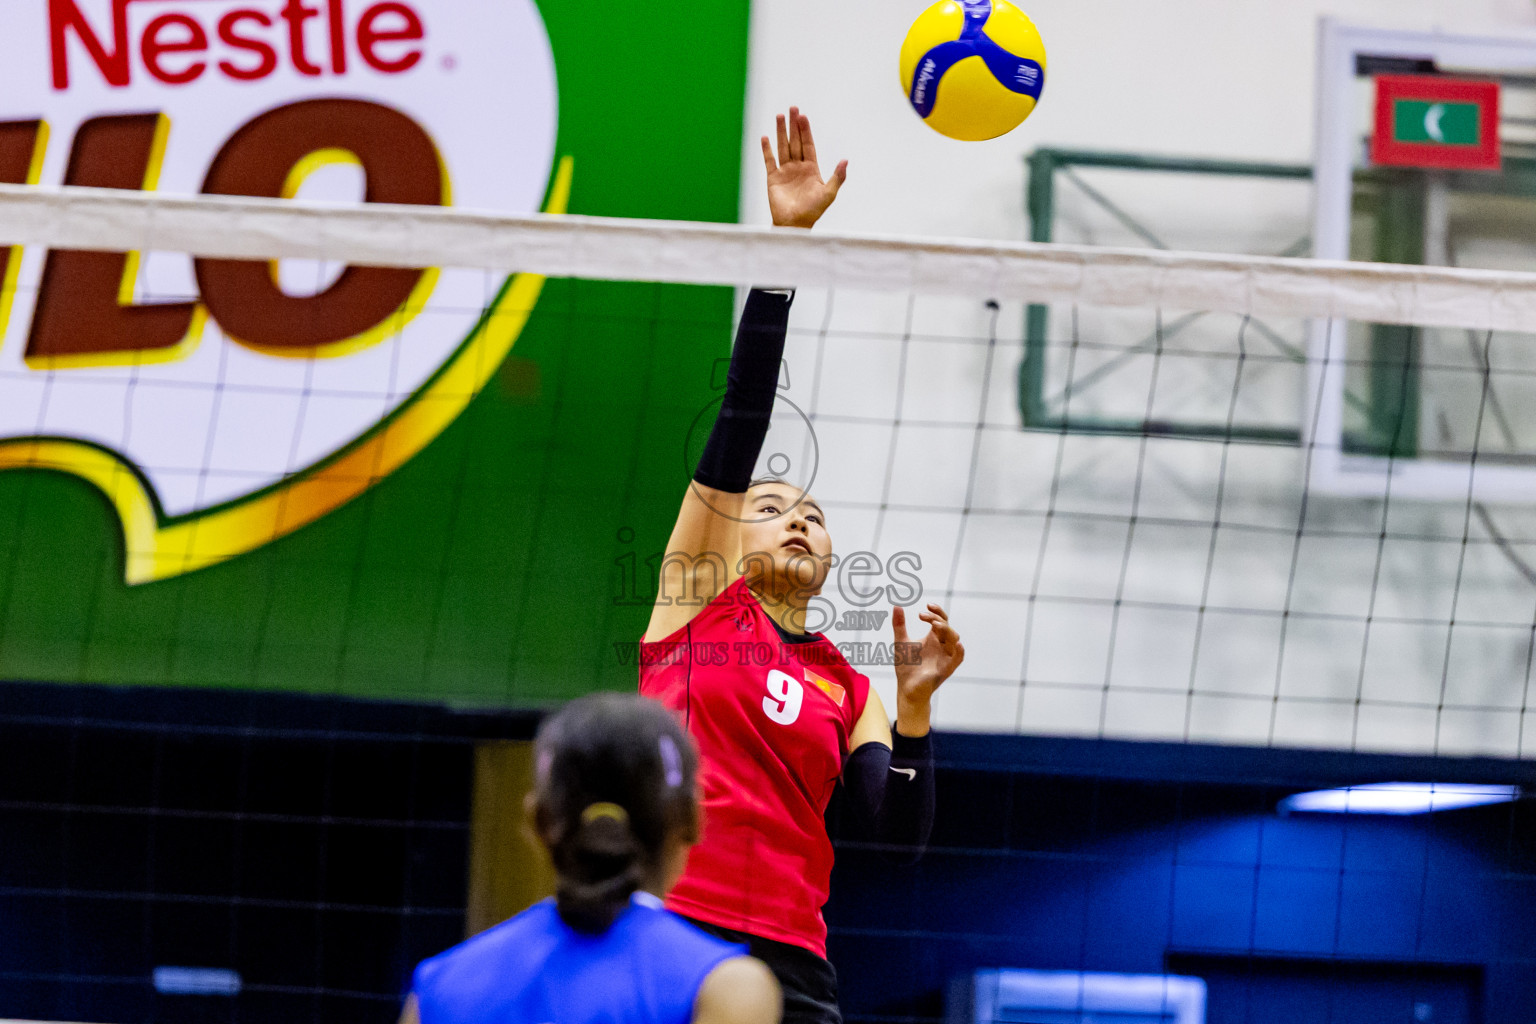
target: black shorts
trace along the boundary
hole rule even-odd
[[[838,1006],[836,973],[830,962],[810,950],[701,921],[688,917],[691,923],[709,933],[731,942],[747,945],[751,955],[763,961],[777,978],[783,991],[784,1005],[783,1024],[842,1024],[842,1016]]]

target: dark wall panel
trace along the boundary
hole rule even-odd
[[[1536,811],[1529,801],[1411,817],[1276,814],[1279,799],[1307,788],[1390,780],[1532,783],[1530,765],[1138,744],[942,736],[938,812],[931,849],[916,867],[897,867],[843,827],[836,807],[830,816],[840,847],[829,908],[829,953],[842,979],[845,1014],[853,1021],[906,1021],[943,1016],[947,986],[955,976],[992,967],[1144,973],[1211,968],[1210,1024],[1288,1020],[1273,1001],[1245,1016],[1233,1009],[1233,979],[1250,970],[1260,993],[1349,987],[1351,977],[1378,994],[1331,1021],[1378,1020],[1369,1007],[1401,1006],[1392,1024],[1414,1024],[1416,1006],[1442,1001],[1445,1021],[1526,1024],[1536,1000]],[[1474,992],[1479,1005],[1457,1011],[1462,991]]]
[[[531,716],[476,717],[427,708],[282,696],[0,685],[0,1017],[118,1022],[283,1021],[392,1022],[414,964],[463,937],[473,745],[477,738],[530,735]],[[244,987],[237,997],[158,995],[150,982],[155,966],[225,967],[239,972]]]

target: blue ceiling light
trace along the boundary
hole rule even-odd
[[[1392,782],[1299,793],[1281,800],[1277,807],[1279,814],[1302,813],[1337,813],[1410,815],[1514,801],[1522,795],[1518,786]]]
[[[242,990],[242,979],[238,972],[222,968],[160,966],[153,968],[152,977],[155,990],[160,994],[214,996],[237,996]]]

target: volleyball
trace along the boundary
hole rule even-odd
[[[966,142],[994,139],[1015,129],[1033,112],[1043,89],[1047,56],[1040,34],[1028,16],[1007,0],[941,0],[919,15],[905,39],[900,56],[902,85],[912,106],[927,125],[945,136]]]

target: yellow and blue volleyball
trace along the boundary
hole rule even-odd
[[[1011,132],[1033,112],[1043,89],[1046,69],[1046,50],[1035,24],[1009,0],[942,0],[924,11],[912,26],[901,49],[901,79],[911,105],[929,127],[951,138],[967,141],[989,140]]]

